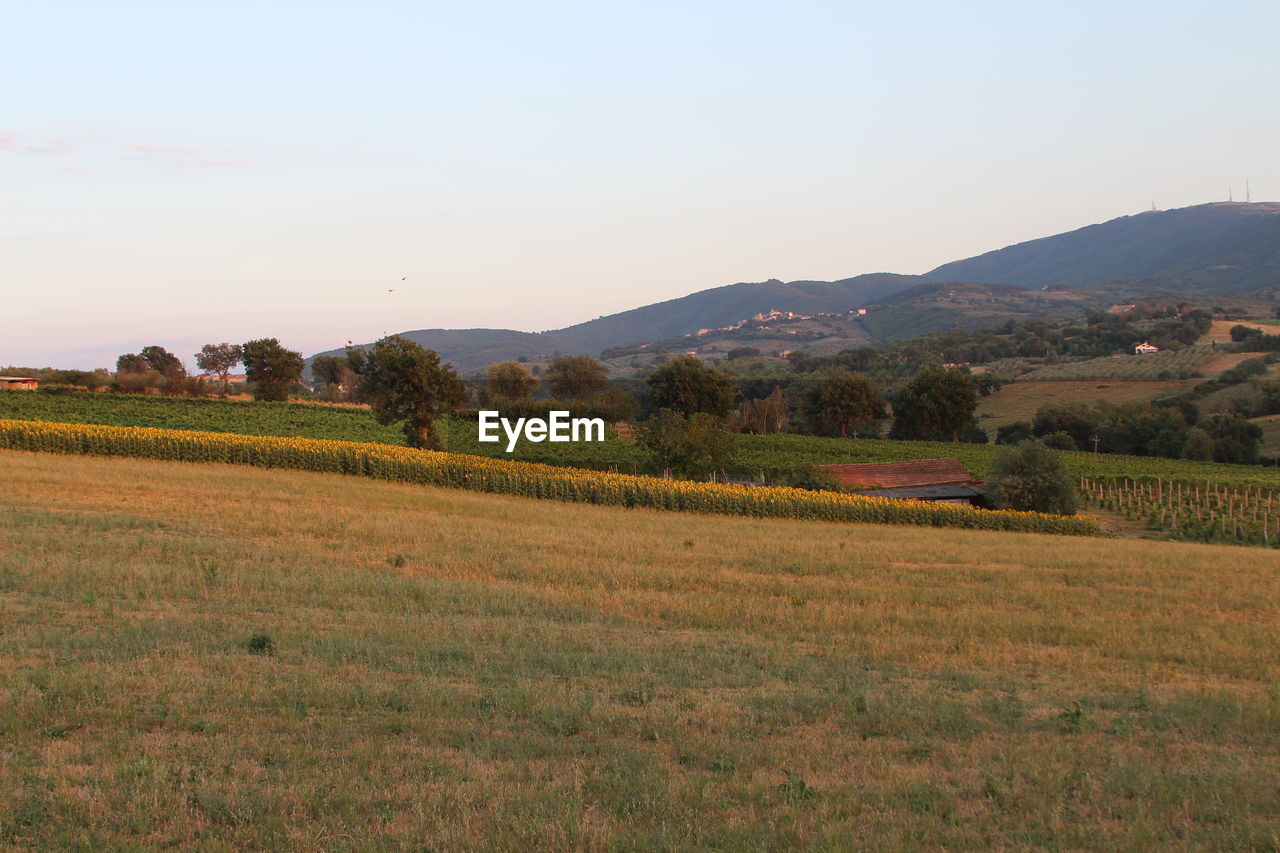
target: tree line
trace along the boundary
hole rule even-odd
[[[249,389],[256,400],[284,401],[296,390],[305,366],[305,360],[300,352],[287,349],[275,338],[264,338],[237,344],[228,343],[206,344],[194,357],[197,366],[208,375],[218,378],[218,392],[225,396],[228,392],[230,375],[237,365],[243,364]],[[138,353],[125,353],[117,358],[115,374],[109,385],[116,391],[199,396],[212,392],[212,384],[203,376],[191,376],[180,358],[163,347],[154,345],[142,348]]]
[[[753,380],[736,381],[722,369],[689,355],[678,356],[661,364],[643,382],[611,383],[604,363],[587,355],[558,356],[542,369],[515,360],[493,364],[482,379],[466,383],[437,353],[394,334],[366,347],[348,347],[344,356],[317,356],[310,367],[322,397],[367,402],[380,423],[400,423],[411,447],[441,447],[434,421],[444,415],[494,407],[509,417],[545,417],[552,409],[570,409],[577,415],[637,423],[636,437],[674,472],[685,475],[730,467],[736,434],[794,432],[842,438],[887,435],[899,439],[986,443],[990,438],[974,418],[980,396],[999,392],[1000,381],[936,365],[920,370],[894,393],[848,365],[869,365],[877,357],[864,348],[829,358],[841,365],[799,386]],[[1257,462],[1261,431],[1234,412],[1202,416],[1193,401],[1182,399],[1161,405],[1096,403],[1044,407],[1034,419],[1002,427],[995,436],[998,444],[1014,444],[1033,436],[1056,448],[1235,462]],[[250,393],[258,400],[285,400],[299,389],[306,360],[271,337],[238,344],[206,344],[194,358],[206,377],[189,377],[180,359],[159,345],[119,356],[112,386],[118,390],[192,394],[228,391],[230,372],[243,363]],[[1241,382],[1266,370],[1264,361],[1248,360],[1209,386]],[[1280,385],[1264,399],[1280,405]]]

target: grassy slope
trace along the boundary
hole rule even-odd
[[[978,410],[981,426],[993,434],[1000,427],[1019,420],[1031,421],[1041,406],[1078,402],[1091,403],[1103,400],[1114,403],[1145,402],[1161,396],[1189,389],[1198,384],[1197,380],[1141,381],[1112,381],[1085,380],[1081,381],[1054,381],[1016,382],[1005,386],[997,393],[981,399]]]
[[[1272,459],[1280,458],[1280,414],[1252,419],[1263,431],[1263,438],[1260,448],[1260,455],[1264,458]]]
[[[1265,848],[1280,835],[1280,799],[1271,780],[1279,757],[1280,560],[1268,553],[1166,543],[1048,539],[1041,536],[714,518],[550,504],[290,472],[0,452],[0,601],[6,629],[0,636],[0,845],[100,848],[166,845],[251,848],[474,848],[845,847]],[[275,640],[274,656],[248,655],[244,643],[257,632]]]

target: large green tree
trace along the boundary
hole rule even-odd
[[[549,364],[546,371],[546,380],[551,396],[557,399],[584,402],[593,398],[604,391],[608,386],[608,372],[604,364],[586,355],[558,357]]]
[[[722,427],[720,418],[708,413],[696,413],[688,417],[668,409],[663,409],[650,419],[640,424],[639,441],[651,454],[657,463],[672,470],[677,476],[688,477],[726,467],[732,464],[736,438]]]
[[[738,421],[742,431],[758,434],[773,434],[785,432],[791,418],[792,402],[791,397],[780,385],[776,385],[768,397],[747,400],[741,405],[738,415]]]
[[[183,378],[186,374],[186,369],[178,357],[160,346],[154,345],[142,348],[139,355],[149,368],[156,371],[171,381]]]
[[[538,384],[538,380],[525,365],[515,361],[506,361],[491,365],[488,369],[487,393],[489,397],[516,401],[528,399]]]
[[[957,441],[973,417],[978,404],[977,387],[967,375],[956,370],[934,367],[921,372],[893,402],[894,420],[890,437],[902,439]]]
[[[1203,426],[1213,441],[1213,460],[1219,462],[1246,464],[1254,464],[1258,461],[1259,447],[1264,434],[1260,426],[1236,414],[1216,414],[1205,420]]]
[[[811,426],[819,433],[836,434],[846,438],[850,432],[873,427],[886,416],[886,403],[873,384],[862,375],[851,371],[840,370],[811,390],[808,409]]]
[[[329,355],[319,355],[312,359],[311,372],[317,382],[322,385],[342,385],[347,384],[346,380],[350,378],[350,371],[348,362],[345,357]]]
[[[134,353],[127,353],[119,356],[116,363],[116,370],[117,374],[132,374],[143,373],[149,369],[147,362],[140,354]]]
[[[243,360],[243,347],[239,344],[224,343],[215,344],[205,344],[195,356],[195,360],[198,367],[207,373],[218,376],[221,384],[221,393],[225,398],[228,388],[228,377],[234,366]]]
[[[437,353],[397,334],[376,341],[368,351],[355,347],[347,347],[347,362],[358,378],[361,398],[370,404],[375,418],[384,425],[402,421],[405,435],[410,446],[429,449],[443,449],[443,443],[435,427],[435,421],[442,414],[460,407],[466,402],[466,388],[451,366],[441,363]]]
[[[998,508],[1072,515],[1076,508],[1076,495],[1073,480],[1063,469],[1058,453],[1034,438],[1015,446],[1004,446],[998,452],[986,483],[987,494]]]
[[[242,359],[246,369],[246,377],[252,385],[255,399],[265,401],[286,401],[290,391],[295,387],[306,364],[301,353],[286,349],[275,337],[245,342],[242,346]]]
[[[658,409],[669,409],[685,416],[704,413],[720,418],[726,417],[733,409],[734,383],[731,377],[723,371],[705,364],[694,356],[680,355],[662,365],[649,376],[647,383],[650,388],[653,406]]]

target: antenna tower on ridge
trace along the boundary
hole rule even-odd
[[[1248,179],[1246,179],[1246,203],[1251,203],[1251,196]]]

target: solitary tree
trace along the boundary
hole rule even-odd
[[[726,417],[733,409],[734,385],[732,378],[723,371],[706,365],[695,356],[680,355],[665,363],[651,374],[647,381],[655,408],[669,409],[682,415],[689,416],[701,412],[720,418]]]
[[[198,367],[207,373],[218,376],[221,383],[221,393],[225,398],[228,388],[228,377],[234,366],[243,360],[243,347],[239,344],[224,343],[217,344],[207,344],[202,347],[199,353],[195,353],[195,360]]]
[[[668,409],[663,409],[650,419],[640,424],[639,441],[662,466],[672,469],[677,475],[687,477],[706,471],[727,467],[732,461],[735,442],[733,435],[722,428],[720,419],[708,413],[696,413],[687,417]]]
[[[117,374],[130,374],[143,373],[149,369],[146,361],[140,354],[134,353],[127,353],[119,356],[116,363],[116,370]]]
[[[836,433],[845,438],[852,431],[874,427],[886,415],[886,403],[873,384],[860,374],[849,371],[838,371],[831,378],[811,391],[809,411],[811,424],[818,432]]]
[[[750,433],[763,434],[781,433],[785,430],[791,418],[792,403],[790,396],[780,385],[776,385],[768,397],[749,400],[743,403],[739,409],[738,420],[743,430]]]
[[[1072,479],[1063,469],[1057,453],[1037,440],[1027,440],[1018,445],[1002,447],[997,455],[986,483],[987,491],[997,506],[1006,509],[1052,513],[1067,515],[1075,514],[1076,496]]]
[[[996,445],[1016,445],[1029,438],[1033,437],[1032,424],[1024,419],[998,428],[995,441]]]
[[[606,389],[608,385],[608,375],[606,367],[600,362],[586,355],[556,357],[548,366],[546,373],[546,379],[551,395],[555,398],[583,402],[589,400]]]
[[[1263,437],[1262,429],[1256,424],[1237,414],[1217,414],[1207,419],[1203,426],[1212,439],[1214,447],[1213,455],[1214,461],[1244,464],[1254,464],[1258,461],[1259,446]]]
[[[940,368],[930,368],[919,374],[894,401],[894,421],[891,433],[892,438],[957,441],[972,418],[978,403],[978,392],[972,380],[966,375],[957,371]]]
[[[246,342],[242,346],[242,359],[245,366],[247,379],[254,385],[254,398],[263,401],[285,401],[301,375],[306,363],[300,353],[284,348],[275,337]]]
[[[514,361],[506,361],[491,365],[488,370],[488,381],[487,390],[490,397],[516,401],[528,399],[539,383],[524,364]]]
[[[156,371],[171,381],[181,379],[186,376],[186,369],[179,358],[162,347],[153,345],[145,347],[141,350],[140,355],[149,368]]]
[[[339,385],[348,384],[344,381],[350,372],[348,362],[345,357],[329,355],[319,355],[312,359],[311,371],[317,382],[323,385]]]
[[[1182,451],[1183,458],[1202,461],[1213,461],[1214,455],[1214,438],[1205,430],[1198,427],[1191,427],[1188,432]]]
[[[410,446],[429,449],[441,449],[443,444],[434,425],[439,415],[463,405],[466,400],[466,388],[452,367],[441,364],[437,353],[398,335],[393,335],[375,342],[369,351],[354,347],[347,347],[347,361],[359,380],[361,397],[370,403],[375,418],[384,425],[402,421],[406,438]]]

